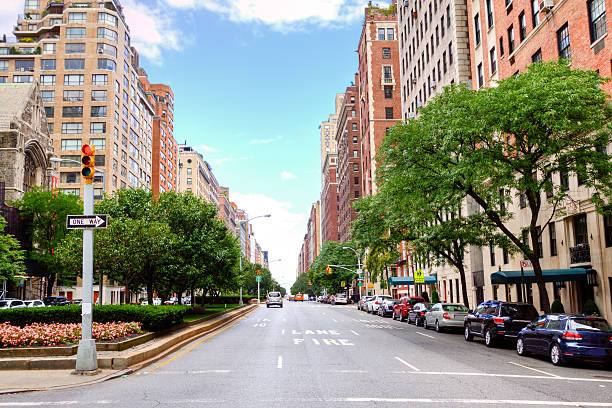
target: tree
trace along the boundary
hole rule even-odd
[[[322,247],[321,252],[313,262],[308,273],[310,279],[313,283],[316,282],[323,286],[331,293],[338,293],[344,291],[341,282],[345,282],[348,286],[358,275],[353,271],[357,269],[357,258],[352,251],[343,249],[344,246],[353,247],[353,242],[340,243],[333,241],[326,241]],[[331,265],[341,265],[345,267],[331,266],[331,273],[327,273],[326,268]]]
[[[539,236],[567,202],[565,185],[553,185],[551,174],[578,174],[586,186],[595,189],[591,199],[600,212],[611,211],[606,205],[612,196],[612,164],[602,148],[610,142],[610,110],[606,103],[607,95],[599,88],[604,81],[595,71],[572,70],[564,61],[534,63],[525,73],[500,81],[497,87],[472,92],[463,86],[452,86],[421,110],[415,125],[400,125],[390,131],[399,144],[395,147],[393,163],[401,167],[396,173],[417,171],[427,175],[428,199],[436,203],[458,204],[467,196],[478,205],[484,217],[501,232],[523,256],[531,261],[539,291],[541,309],[546,313],[551,311],[538,254],[540,250]],[[510,222],[513,216],[507,209],[515,197],[524,202],[529,217],[528,234],[532,245],[522,239],[522,231],[513,231]],[[409,134],[402,139],[406,126],[418,126],[421,132],[419,140]]]
[[[308,296],[313,296],[322,292],[322,286],[318,283],[312,282],[309,277],[309,273],[303,273],[297,277],[294,283],[291,288],[291,294],[301,293],[305,293],[310,295]]]
[[[40,187],[31,191],[25,193],[21,199],[11,203],[14,207],[18,208],[26,226],[28,243],[27,247],[28,251],[27,257],[41,265],[42,275],[47,278],[46,296],[50,296],[58,273],[63,272],[53,254],[58,245],[65,238],[67,231],[66,224],[67,214],[82,214],[82,202],[78,196],[59,192],[43,191]]]
[[[24,255],[24,251],[20,250],[20,244],[18,240],[11,235],[3,233],[7,224],[6,220],[0,214],[0,281],[14,281],[14,276],[24,272],[25,268],[23,263]]]

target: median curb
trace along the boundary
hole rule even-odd
[[[256,309],[257,305],[246,305],[228,311],[209,316],[199,321],[186,323],[181,327],[170,332],[162,333],[158,336],[142,335],[149,341],[133,341],[132,348],[113,350],[98,350],[98,365],[100,369],[108,369],[121,370],[131,368],[137,365],[136,369],[151,363],[180,348],[185,344],[200,336],[208,334]],[[63,370],[74,369],[76,362],[76,355],[56,355],[45,357],[39,356],[0,358],[0,370]],[[71,349],[73,345],[65,348]]]

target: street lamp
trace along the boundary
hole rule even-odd
[[[357,273],[360,277],[362,273],[360,255],[354,248],[346,246],[344,246],[343,249],[348,250],[350,250],[354,252],[358,259],[358,268]],[[365,282],[363,282],[363,285],[365,285]],[[360,291],[360,296],[361,294],[361,289]]]
[[[248,218],[245,220],[238,220],[238,224],[247,223],[252,220],[258,218],[267,218],[271,217],[271,214],[264,214],[266,215],[261,215],[250,218]],[[240,297],[239,304],[241,307],[244,303],[243,304],[242,293],[242,281],[240,284]],[[242,252],[239,258],[239,265],[241,277],[242,277]],[[258,304],[259,302],[259,281],[258,283]]]

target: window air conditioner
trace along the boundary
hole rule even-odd
[[[412,84],[416,84],[417,82],[416,78],[412,79]]]
[[[417,108],[422,107],[422,103],[420,101],[416,103],[416,106]]]
[[[550,11],[553,8],[554,4],[554,0],[542,0],[539,5],[539,8],[541,12],[546,13]]]
[[[432,88],[436,88],[436,81],[430,81],[429,85],[431,89]]]
[[[409,0],[404,0],[403,2],[403,6],[406,7],[410,6],[409,5]]]
[[[407,114],[407,118],[411,119],[415,118],[415,114],[412,112],[408,112]]]

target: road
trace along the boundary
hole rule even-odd
[[[176,353],[127,377],[80,388],[0,397],[0,407],[17,406],[104,406],[138,408],[143,407],[432,407],[563,407],[612,407],[612,369],[605,370],[586,367],[556,367],[543,359],[518,356],[511,346],[488,350],[481,341],[466,342],[460,334],[441,334],[405,323],[360,312],[353,306],[332,306],[309,302],[301,303],[286,303],[284,308],[260,308],[234,324],[192,343]]]

